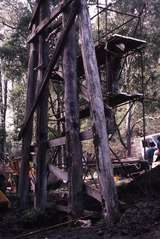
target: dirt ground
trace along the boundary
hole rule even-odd
[[[102,217],[96,213],[91,215],[80,221],[79,220],[75,220],[66,214],[57,212],[54,207],[56,202],[52,203],[45,214],[35,212],[34,210],[29,210],[23,213],[17,209],[17,204],[16,197],[11,196],[12,208],[7,211],[0,211],[0,238],[7,239],[25,238],[40,239],[93,239],[128,239],[132,238],[141,239],[160,239],[160,167],[155,168],[155,169],[140,176],[127,185],[123,185],[117,189],[121,203],[120,209],[121,213],[119,220],[113,225],[109,227],[105,225]],[[54,226],[58,224],[58,228]]]

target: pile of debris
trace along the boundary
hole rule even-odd
[[[157,166],[157,167],[149,171],[148,171],[141,175],[135,178],[135,180],[131,181],[131,182],[125,185],[120,185],[122,186],[118,187],[118,192],[120,200],[121,200],[127,203],[128,204],[137,202],[142,199],[144,198],[145,200],[159,197],[160,193],[160,166]]]

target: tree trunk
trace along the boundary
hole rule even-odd
[[[76,39],[75,26],[72,27],[68,34],[67,41],[65,45],[63,60],[63,65],[65,84],[65,122],[66,144],[66,155],[68,164],[69,180],[69,189],[70,197],[69,202],[71,209],[72,215],[77,215],[81,214],[83,206],[82,205],[82,192],[83,188],[82,173],[82,150],[80,140],[80,130],[79,113],[78,90],[78,85],[76,71]],[[64,13],[64,26],[71,10],[69,6]]]
[[[112,164],[110,158],[108,139],[104,109],[100,82],[97,64],[94,45],[93,40],[91,33],[91,24],[86,2],[86,0],[81,0],[82,5],[81,8],[79,20],[80,26],[81,47],[86,79],[87,81],[88,90],[90,102],[91,110],[92,121],[94,134],[94,143],[96,151],[97,165],[100,184],[102,196],[102,201],[104,204],[104,215],[108,223],[113,222],[115,218],[118,214],[118,202],[116,188],[114,182]]]
[[[36,133],[38,149],[37,153],[36,172],[36,176],[35,197],[35,208],[38,209],[45,210],[47,199],[47,168],[46,161],[47,151],[48,129],[48,82],[45,88],[39,101],[39,103],[37,109],[37,135]],[[45,69],[47,65],[48,61],[48,51],[47,46],[45,40],[45,33],[44,33],[39,37],[38,48],[38,64],[39,70],[38,68],[37,83],[37,93],[39,89],[43,79]],[[49,10],[48,1],[44,0],[40,7],[39,14],[39,22],[41,22],[45,17],[49,16]]]

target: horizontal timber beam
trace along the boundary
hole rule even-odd
[[[48,142],[49,146],[49,147],[53,147],[65,145],[66,137],[64,137],[66,136],[62,137],[51,140]],[[93,136],[92,129],[89,129],[80,133],[80,137],[81,141],[89,140],[93,138]]]
[[[61,137],[50,140],[49,141],[48,143],[50,148],[53,147],[55,147],[65,145],[66,137],[64,136],[65,137]]]
[[[34,23],[36,18],[37,18],[37,16],[40,6],[42,2],[42,0],[39,0],[35,7],[33,15],[29,25],[29,29],[30,31]]]

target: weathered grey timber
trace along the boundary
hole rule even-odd
[[[79,22],[81,43],[81,47],[83,60],[85,71],[90,102],[91,110],[92,121],[94,134],[94,142],[96,154],[98,171],[103,205],[104,203],[104,215],[108,223],[111,223],[118,214],[118,203],[117,194],[114,182],[112,165],[109,154],[109,148],[105,117],[104,110],[104,106],[103,102],[100,82],[97,64],[94,45],[91,32],[91,26],[89,14],[88,12],[86,0],[81,0],[81,4],[82,4],[80,13],[79,18]]]
[[[85,193],[90,196],[97,200],[97,201],[102,202],[102,198],[101,195],[100,190],[96,189],[98,188],[93,188],[89,185],[85,184]]]
[[[54,166],[50,164],[48,167],[50,172],[54,174],[57,178],[63,180],[66,184],[68,181],[68,173],[63,170],[64,169],[59,169],[59,168]]]
[[[49,63],[47,68],[44,74],[43,81],[41,85],[37,96],[34,102],[30,111],[26,116],[24,122],[24,123],[20,131],[18,136],[19,140],[21,139],[31,119],[39,101],[44,90],[48,82],[50,75],[54,68],[57,62],[57,60],[64,47],[66,37],[70,28],[73,24],[75,18],[79,7],[76,2],[68,19],[66,26],[62,32],[56,46],[55,51],[52,58]]]
[[[66,137],[64,136],[61,137],[49,140],[48,139],[48,143],[47,143],[49,148],[60,146],[61,146],[65,145],[66,141]],[[89,140],[93,139],[93,135],[91,127],[90,129],[88,129],[84,131],[83,130],[80,134],[80,140],[82,141]],[[35,150],[37,150],[37,146],[35,146]]]
[[[80,139],[80,130],[79,113],[78,90],[78,81],[76,73],[76,38],[75,25],[73,25],[68,34],[67,39],[64,50],[63,59],[63,65],[65,84],[65,122],[66,144],[66,155],[68,164],[69,184],[69,206],[73,215],[81,215],[83,207],[82,203],[83,197],[82,190],[83,192],[83,182],[82,175],[83,177],[82,166],[82,149]],[[73,8],[69,7],[64,11],[64,18],[63,23],[65,27],[66,20],[69,16]]]
[[[6,136],[5,127],[5,114],[4,99],[2,87],[2,74],[1,70],[2,66],[1,67],[2,63],[1,61],[0,63],[0,160],[2,160],[4,156],[4,151],[6,138],[5,134]]]
[[[68,173],[61,169],[59,169],[59,168],[52,165],[49,165],[49,169],[50,173],[51,173],[57,177],[57,178],[61,180],[65,183],[69,182],[68,181]],[[86,184],[83,184],[85,189],[85,193],[90,196],[97,200],[97,201],[102,202],[101,193],[100,195],[100,190],[96,189],[97,188],[92,188],[92,187]],[[70,209],[69,211],[71,212]]]
[[[66,139],[66,137],[64,136],[62,137],[56,138],[48,141],[48,144],[50,148],[60,146],[65,145]],[[83,141],[92,139],[93,137],[92,129],[89,129],[80,133],[80,140]]]
[[[60,13],[62,13],[65,8],[74,0],[68,0],[65,4],[61,4],[61,5],[55,8],[50,17],[47,16],[45,19],[43,19],[34,31],[29,37],[28,39],[28,43],[32,41],[33,41],[33,39],[41,33],[50,23],[60,15]]]
[[[22,161],[20,171],[19,190],[20,206],[21,210],[27,208],[28,204],[28,200],[29,180],[28,174],[29,170],[30,150],[30,148],[32,137],[33,119],[31,118],[30,122],[29,122],[27,130],[23,136],[22,143]],[[36,76],[34,69],[37,64],[37,54],[36,50],[35,43],[31,43],[30,45],[30,49],[28,67],[28,82],[27,91],[26,106],[26,110],[25,115],[28,116],[26,115],[30,112],[35,96]]]
[[[33,14],[32,18],[29,25],[29,30],[31,30],[33,25],[34,25],[37,19],[37,15],[40,7],[40,5],[42,1],[43,0],[40,0],[36,2],[36,4]]]
[[[35,208],[38,209],[44,210],[46,206],[47,198],[47,166],[46,162],[47,152],[48,128],[48,92],[49,94],[48,87],[48,83],[43,91],[43,92],[38,104],[37,109],[37,124],[36,137],[38,149],[37,151],[36,166],[36,175],[35,196]],[[45,34],[41,34],[39,37],[38,42],[38,65],[42,66],[38,69],[37,78],[37,92],[38,92],[43,80],[44,73],[49,59],[48,58],[48,52],[47,45],[45,42]],[[39,22],[41,22],[45,17],[49,15],[49,5],[48,0],[43,0],[43,2],[40,7],[39,12]]]

